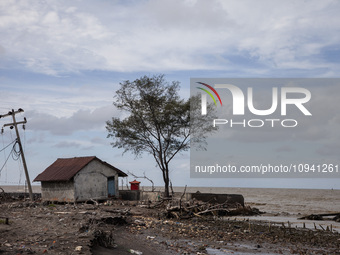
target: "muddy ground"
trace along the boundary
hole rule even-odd
[[[170,254],[299,254],[340,254],[340,234],[329,231],[321,231],[274,226],[257,222],[238,221],[233,219],[220,218],[205,216],[186,219],[169,219],[164,216],[164,208],[151,209],[134,204],[124,204],[120,201],[114,201],[111,205],[99,204],[52,204],[24,202],[17,201],[0,204],[0,254],[145,254],[149,255]],[[6,217],[10,219],[6,225]]]

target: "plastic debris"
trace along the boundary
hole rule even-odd
[[[129,249],[128,251],[132,254],[142,255],[144,253],[142,252],[137,250]]]
[[[82,251],[82,246],[77,246],[75,249],[75,251],[79,251],[78,252]]]

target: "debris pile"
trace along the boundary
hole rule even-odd
[[[165,206],[165,217],[170,218],[185,219],[194,217],[211,216],[223,217],[224,216],[236,216],[240,215],[245,216],[259,215],[265,213],[260,211],[256,208],[252,208],[249,206],[244,206],[238,203],[231,203],[225,202],[221,204],[214,203],[214,201],[204,202],[194,199],[189,201],[183,201],[181,199],[177,200],[163,201],[163,206]],[[160,204],[156,205],[160,207]]]
[[[3,202],[4,200],[4,202],[8,200],[9,199],[9,195],[0,187],[0,204],[2,200]]]

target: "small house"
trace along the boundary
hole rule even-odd
[[[42,198],[44,201],[75,202],[86,201],[92,199],[106,199],[110,197],[118,197],[119,193],[118,186],[118,177],[126,177],[127,174],[115,167],[101,160],[94,156],[89,157],[59,158],[35,178],[34,181],[41,181],[41,186]]]

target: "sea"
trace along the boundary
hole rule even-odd
[[[242,188],[220,187],[173,187],[174,192],[184,192],[184,188],[189,193],[194,193],[198,191],[202,193],[233,194],[239,194],[243,195],[247,206],[254,207],[265,213],[259,216],[244,217],[242,216],[236,217],[241,220],[251,220],[260,221],[266,223],[276,224],[294,227],[304,227],[314,229],[331,229],[340,233],[340,222],[328,220],[321,221],[299,220],[302,216],[313,214],[323,214],[340,213],[340,190],[326,189],[293,189],[271,188]],[[25,186],[0,186],[7,192],[25,192]],[[37,193],[41,192],[40,186],[33,186],[33,192]],[[140,188],[144,190],[151,190],[151,187],[146,186]],[[162,190],[162,187],[156,186],[154,190]]]

